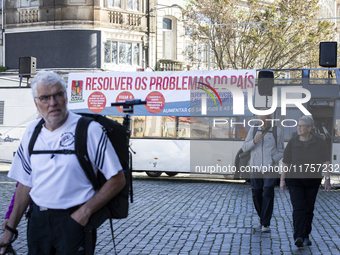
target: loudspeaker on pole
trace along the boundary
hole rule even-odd
[[[337,42],[320,42],[319,49],[319,65],[323,67],[337,67]]]
[[[274,72],[271,70],[261,70],[260,72],[259,70],[258,81],[258,91],[261,96],[272,96],[272,90],[274,86]]]
[[[19,74],[25,74],[21,76],[24,77],[30,78],[32,73],[36,73],[36,58],[34,57],[20,57],[19,60]]]

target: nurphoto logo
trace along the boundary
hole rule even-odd
[[[281,87],[281,96],[280,101],[281,115],[286,116],[287,112],[287,105],[293,105],[299,109],[304,115],[312,115],[302,104],[309,102],[311,98],[311,93],[306,89],[298,87]],[[239,88],[235,86],[223,84],[216,84],[214,88],[221,89],[225,89],[229,90],[232,96],[233,100],[233,115],[236,116],[244,115],[245,109],[245,97],[243,91]],[[261,110],[256,109],[253,105],[253,97],[254,88],[247,88],[247,103],[249,111],[255,115],[262,116],[273,114],[278,107],[278,88],[273,86],[272,100],[272,104],[269,109]],[[213,126],[224,124],[226,124],[230,121],[232,126],[236,124],[241,124],[244,126],[246,125],[246,121],[240,122],[234,122],[231,120],[220,118],[215,118],[213,122]],[[206,94],[202,94],[201,99],[201,115],[207,115],[207,98]],[[296,120],[292,119],[285,119],[280,122],[283,127],[295,127],[297,124]],[[257,119],[255,120],[249,120],[247,124],[251,127],[256,127],[264,125],[263,121]],[[206,84],[201,84],[206,86],[213,91],[219,100],[222,106],[222,102],[216,90],[210,86]],[[214,101],[215,105],[217,105],[216,101],[212,94],[207,89],[199,88],[206,92]],[[302,98],[294,98],[288,97],[289,94],[300,95],[306,95]],[[275,121],[280,121],[279,119],[270,119],[273,126]],[[262,122],[259,126],[252,123],[256,121],[257,122]],[[296,123],[293,125],[289,124],[292,122]]]

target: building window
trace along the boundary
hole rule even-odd
[[[140,65],[140,44],[138,43],[133,43],[133,65]]]
[[[198,47],[198,61],[206,63],[208,59],[208,56],[207,45],[205,45],[199,44]]]
[[[190,26],[185,26],[185,35],[189,35],[188,36],[192,35],[194,31],[193,28],[189,27]]]
[[[126,64],[131,65],[132,65],[132,43],[126,43]]]
[[[172,45],[177,45],[174,43],[173,24],[173,23],[171,19],[167,18],[163,18],[163,58],[166,59],[173,59],[174,57],[174,46]]]
[[[0,125],[3,125],[4,123],[4,101],[0,101]]]
[[[126,64],[126,57],[127,59],[126,52],[126,43],[124,42],[119,42],[119,64]]]
[[[112,63],[117,64],[117,42],[111,41],[107,41],[105,42],[104,51],[104,59],[105,63]]]
[[[21,7],[30,7],[39,6],[39,0],[21,0]]]
[[[140,10],[139,5],[139,0],[127,0],[127,9],[138,11]]]
[[[163,18],[163,29],[170,30],[172,30],[172,20],[168,18]]]
[[[121,0],[108,0],[108,7],[116,7],[121,8]]]
[[[105,42],[104,49],[104,62],[106,63],[119,64],[136,65],[140,65],[141,54],[140,47],[140,43],[121,42],[113,41],[109,40]]]
[[[203,62],[207,63],[208,61],[208,45],[204,44],[206,45],[203,45]]]
[[[192,43],[187,43],[186,46],[186,51],[185,49],[186,55],[186,60],[189,61],[193,61],[194,59],[194,48]]]
[[[167,138],[176,138],[176,123],[174,117],[164,116],[131,116],[131,137],[135,138],[140,137]]]

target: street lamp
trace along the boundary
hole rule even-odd
[[[152,8],[151,7],[150,12],[154,12],[153,11],[167,8],[180,7],[178,4],[173,4],[170,6],[166,6],[157,8],[157,7]]]

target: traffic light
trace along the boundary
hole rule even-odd
[[[272,89],[274,85],[274,72],[271,70],[261,70],[260,72],[259,70],[258,81],[258,91],[261,96],[272,96]]]

